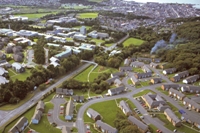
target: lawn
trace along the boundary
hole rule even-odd
[[[128,81],[128,84],[133,85],[132,81],[131,80],[130,78]]]
[[[113,45],[113,43],[109,44],[105,44],[106,47],[109,47]]]
[[[101,120],[108,124],[114,127],[114,123],[113,122],[116,117],[117,113],[117,109],[118,111],[119,109],[116,104],[116,101],[114,100],[109,100],[111,101],[102,102],[95,104],[92,105],[88,108],[91,108],[98,112],[99,113],[100,113],[103,118],[103,120]],[[93,123],[94,121],[87,116],[85,111],[84,116],[84,122],[89,122]]]
[[[91,65],[90,66],[76,76],[75,75],[74,79],[82,82],[88,82],[88,74],[94,67],[95,66]]]
[[[21,81],[25,81],[27,77],[30,77],[31,75],[30,69],[26,69],[25,72],[21,73],[16,73],[17,75],[10,76],[12,81],[15,81],[17,79]]]
[[[17,104],[7,104],[3,106],[0,107],[0,110],[11,110],[15,109],[19,107],[25,103],[29,100],[34,96],[34,93],[28,93],[26,97],[22,100],[19,100],[21,101]]]
[[[142,68],[133,67],[133,72],[141,73],[145,72],[142,70]]]
[[[14,70],[10,68],[9,70],[8,68],[8,73],[10,77],[15,76],[13,75],[17,75],[17,74]]]
[[[98,17],[98,13],[94,12],[95,13],[81,13],[77,14],[77,17],[82,19],[89,18],[94,18]]]
[[[150,90],[146,89],[147,90],[143,90],[138,93],[133,95],[133,97],[139,97],[144,95],[150,92],[154,94],[156,93]]]
[[[48,14],[53,14],[51,13],[35,13],[33,14],[18,14],[14,16],[18,16],[27,17],[30,19],[33,19],[40,18]]]
[[[168,92],[168,91],[163,90],[161,87],[159,87],[155,88],[166,95],[170,94]]]
[[[54,106],[51,102],[47,102],[46,104],[45,102],[45,108],[44,113],[48,113],[49,108],[50,109],[53,109],[54,107]]]
[[[143,81],[145,82],[140,82],[139,85],[136,85],[136,88],[140,88],[143,87],[151,85],[148,83],[151,81]]]
[[[91,26],[84,26],[86,27],[86,31],[87,30],[91,29]],[[75,28],[79,28],[83,26],[74,26],[76,27],[72,27]]]
[[[102,43],[106,41],[99,39],[92,39],[91,42],[95,42],[97,44],[95,45],[100,45]]]
[[[140,46],[144,41],[144,40],[133,38],[129,38],[123,42],[123,46],[125,47],[131,45]]]
[[[157,133],[156,130],[159,129],[152,124],[149,125],[151,132],[152,133]]]

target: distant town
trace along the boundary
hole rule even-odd
[[[200,110],[200,93],[199,52],[200,48],[199,31],[200,10],[196,8],[191,4],[165,3],[147,2],[149,3],[139,3],[132,1],[108,0],[84,0],[81,2],[78,0],[66,2],[63,0],[47,0],[41,1],[37,0],[33,1],[29,0],[24,1],[2,0],[0,5],[0,133],[45,133],[49,132],[62,133],[171,133],[175,132],[180,133],[196,133],[200,132],[200,118],[199,114]]]

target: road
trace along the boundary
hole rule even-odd
[[[23,112],[24,112],[30,107],[36,103],[37,103],[38,100],[45,94],[55,87],[56,87],[66,80],[70,78],[71,77],[76,74],[76,72],[79,73],[80,72],[89,66],[91,64],[85,64],[81,66],[80,66],[76,71],[72,72],[66,76],[57,81],[57,82],[49,87],[45,90],[41,92],[36,95],[31,99],[21,106],[11,111],[2,117],[0,117],[0,122],[1,120],[0,127],[1,127],[12,118],[15,116],[19,115],[20,114]],[[31,101],[34,100],[33,102]]]

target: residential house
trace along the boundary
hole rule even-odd
[[[168,108],[170,108],[170,106],[168,105],[164,105],[160,103],[158,107],[156,108],[160,111],[163,111]]]
[[[1,50],[0,52],[0,59],[2,60],[6,59],[6,57],[5,52],[4,54]]]
[[[112,79],[114,77],[124,77],[125,75],[125,73],[123,72],[115,72],[117,73],[112,73],[111,75]]]
[[[182,83],[189,84],[196,82],[199,78],[199,75],[194,75],[192,76],[188,77],[182,81],[184,82]]]
[[[145,73],[149,73],[152,72],[151,69],[149,69],[145,64],[142,68],[142,69]]]
[[[185,97],[186,96],[182,93],[172,88],[170,88],[169,91],[169,95],[177,98],[177,99],[182,101]]]
[[[117,87],[124,85],[123,84],[121,80],[119,79],[115,79],[114,81],[114,85]]]
[[[121,102],[120,100],[119,107],[123,112],[126,116],[132,115],[132,113],[131,109],[130,109],[128,104],[123,100]]]
[[[135,85],[139,84],[139,80],[133,75],[134,76],[131,76],[130,80],[131,80],[134,85]]]
[[[105,133],[117,133],[118,132],[116,128],[114,128],[109,125],[105,123],[100,120],[98,120],[96,121],[94,126],[102,132]]]
[[[32,118],[31,123],[34,124],[39,124],[40,119],[41,119],[43,114],[42,111],[38,110],[36,110]]]
[[[189,76],[189,72],[188,71],[185,71],[175,74],[175,76],[180,76],[181,79]]]
[[[5,78],[6,77],[0,76],[0,85],[3,84],[5,84],[9,82],[10,81]]]
[[[175,115],[171,109],[168,108],[164,110],[164,113],[167,118],[173,125],[174,126],[178,126],[176,127],[181,126],[181,120]]]
[[[178,90],[179,90],[180,86],[177,84],[170,83],[166,83],[164,84],[160,87],[164,90],[168,90],[167,91],[171,88]]]
[[[73,101],[76,102],[84,102],[84,96],[81,96],[75,95],[73,96],[72,97]]]
[[[20,73],[25,72],[25,68],[19,63],[15,62],[12,64],[12,68],[17,72]]]
[[[71,131],[69,127],[63,126],[62,129],[62,133],[71,133]]]
[[[149,72],[145,73],[137,73],[133,75],[138,79],[147,78],[152,76],[152,72]]]
[[[18,54],[13,54],[13,57],[14,61],[18,62],[22,62],[23,60],[23,56],[21,56],[21,55],[17,53]]]
[[[130,66],[133,67],[138,68],[142,68],[143,65],[144,67],[144,63],[143,62],[133,61],[135,62],[131,62]]]
[[[200,112],[200,105],[194,101],[186,97],[183,99],[183,104],[191,109],[195,110],[196,112]]]
[[[197,93],[199,93],[200,91],[200,87],[196,86],[182,86],[181,89],[182,92]]]
[[[123,66],[125,67],[120,67],[119,70],[121,72],[125,72],[134,70],[132,69],[134,68],[127,66]]]
[[[158,66],[162,69],[165,69],[167,65],[167,63],[163,63]]]
[[[94,120],[94,121],[101,120],[101,115],[96,111],[90,108],[87,110],[87,113],[88,117],[89,117]]]
[[[149,81],[153,84],[161,83],[162,82],[162,78],[153,78]]]
[[[182,115],[181,119],[189,123],[190,123],[195,126],[199,129],[200,129],[200,119],[196,117],[195,117],[192,115],[186,113],[182,114]]]
[[[159,58],[155,58],[154,57],[153,62],[158,63],[160,63],[161,59]]]
[[[19,133],[24,131],[22,130],[24,130],[27,125],[28,127],[28,119],[27,118],[23,116],[24,117],[21,117],[18,121],[8,132],[9,133]]]
[[[168,75],[166,74],[171,74],[175,72],[176,72],[176,68],[169,68],[164,70],[163,69],[163,74]]]
[[[148,131],[148,126],[133,116],[129,116],[128,119],[132,124],[137,126],[140,131],[140,132],[145,133]]]
[[[62,133],[71,133],[71,131],[69,127],[63,126],[62,129]]]
[[[73,118],[74,105],[72,100],[71,100],[67,103],[65,115],[65,120],[72,120]]]
[[[124,66],[129,66],[131,62],[130,58],[126,58],[124,61]]]
[[[70,96],[71,95],[72,97],[73,93],[73,90],[71,88],[70,90],[61,88],[57,88],[56,90],[56,94],[58,94]]]
[[[150,67],[154,68],[158,68],[158,64],[157,64],[153,62],[151,62],[150,65]]]
[[[147,95],[143,95],[142,98],[145,102],[147,106],[151,109],[151,108],[155,108],[159,106],[159,104],[167,105],[166,104],[166,103],[159,95],[153,94],[145,94]]]
[[[174,82],[179,82],[181,79],[181,77],[177,75],[178,76],[174,76],[169,79]]]
[[[43,101],[39,101],[36,107],[36,110],[40,110],[40,111],[44,112],[44,107],[45,105]]]
[[[108,94],[111,96],[119,94],[125,91],[125,87],[123,86],[119,86],[121,87],[113,88],[108,90]]]
[[[8,71],[6,70],[2,67],[0,67],[0,76],[4,76],[8,75]]]
[[[150,58],[145,58],[139,57],[138,56],[137,61],[150,63],[152,62],[152,59]]]
[[[105,81],[110,85],[113,84],[116,79],[119,79],[119,77],[117,76],[110,78]]]

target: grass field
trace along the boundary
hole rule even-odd
[[[88,30],[92,28],[91,26],[85,26],[86,28],[86,30]],[[79,28],[83,26],[74,26],[76,27],[72,27],[75,28]]]
[[[14,70],[11,69],[9,70],[9,74],[11,74],[10,77],[12,81],[15,81],[17,79],[21,81],[25,81],[27,77],[31,76],[31,72],[30,72],[30,69],[26,69],[25,72],[22,73],[17,73],[17,72],[15,72]],[[14,76],[13,74],[15,74]],[[12,71],[10,72],[10,71]],[[12,72],[12,73],[11,73]],[[12,76],[11,75],[12,75]]]
[[[163,90],[161,87],[159,87],[155,88],[166,95],[170,94],[168,92],[168,91]]]
[[[139,46],[140,45],[145,41],[143,40],[142,40],[134,38],[129,38],[123,42],[123,46],[125,47],[131,45]]]
[[[81,13],[77,14],[77,17],[80,18],[84,19],[87,18],[96,18],[98,15],[98,13],[94,13],[96,12],[92,13]]]
[[[106,47],[109,47],[113,45],[113,43],[109,44],[105,44]]]
[[[92,65],[90,66],[86,69],[80,73],[76,76],[73,78],[76,80],[84,82],[88,82],[88,74],[92,69],[93,68],[95,67]]]
[[[33,19],[40,18],[48,14],[55,14],[56,12],[52,13],[40,13],[26,14],[18,14],[14,16],[17,16],[28,17],[29,19]]]
[[[102,43],[106,41],[99,39],[92,39],[91,42],[95,42],[97,44],[95,45],[100,45]]]
[[[137,86],[136,84],[136,88],[140,88],[143,87],[151,85],[148,83],[151,81],[143,81],[145,82],[140,82]]]
[[[139,97],[144,95],[150,92],[154,94],[156,92],[154,92],[150,90],[146,89],[147,90],[144,90],[138,93],[133,95],[133,97]]]
[[[143,73],[144,71],[143,72],[142,68],[133,67],[133,72]]]

